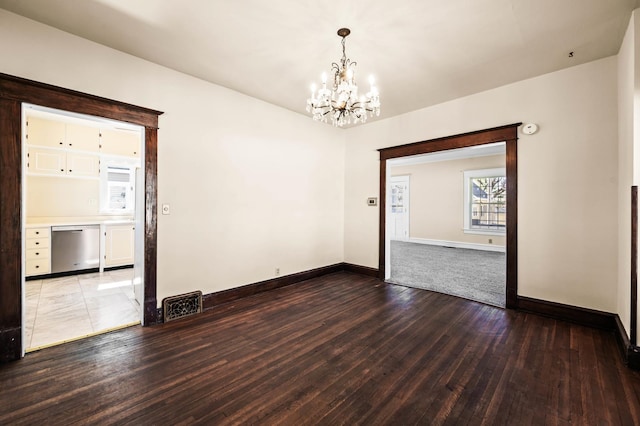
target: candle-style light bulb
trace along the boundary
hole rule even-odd
[[[350,67],[347,71],[347,78],[348,82],[352,82],[354,73],[353,72],[353,71]]]

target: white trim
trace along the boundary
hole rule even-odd
[[[497,252],[505,252],[506,250],[505,246],[496,245],[490,244],[484,244],[472,243],[460,242],[441,240],[425,239],[419,238],[409,238],[408,242],[414,243],[447,247],[461,248],[477,250]]]
[[[463,233],[467,234],[484,235],[501,236],[505,236],[506,234],[506,229],[499,230],[483,229],[479,228],[477,229],[473,228],[475,229],[463,229]]]

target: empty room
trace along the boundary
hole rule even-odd
[[[640,424],[640,350],[637,343],[638,185],[640,181],[640,79],[640,2],[635,0],[542,2],[533,0],[350,2],[155,0],[0,0],[0,424],[487,424]]]

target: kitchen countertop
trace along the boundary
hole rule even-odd
[[[106,225],[131,224],[135,222],[134,218],[129,216],[94,216],[92,217],[28,217],[26,223],[27,228],[56,226],[71,225],[91,225],[102,224]]]

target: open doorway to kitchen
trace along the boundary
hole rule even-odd
[[[380,149],[380,211],[379,234],[379,278],[385,280],[389,280],[391,276],[391,260],[389,255],[391,251],[387,219],[390,196],[388,189],[388,182],[390,178],[391,160],[431,153],[504,142],[505,146],[506,209],[505,240],[506,251],[505,255],[506,267],[506,287],[505,308],[516,308],[518,303],[517,292],[517,129],[521,122],[495,128],[392,147]]]
[[[156,271],[157,247],[157,154],[158,118],[163,112],[18,77],[0,73],[0,200],[0,266],[0,353],[0,361],[11,361],[24,357],[24,296],[22,283],[24,275],[24,215],[22,197],[22,104],[27,103],[139,125],[145,128],[144,153],[144,256],[144,295],[143,326],[158,323]]]
[[[144,127],[127,123],[24,103],[22,107],[23,131],[23,171],[24,281],[24,348],[27,352],[132,325],[140,324],[143,300],[143,256],[134,256],[145,243],[135,228],[143,226],[144,205],[136,201],[144,192],[140,179],[144,174]]]

